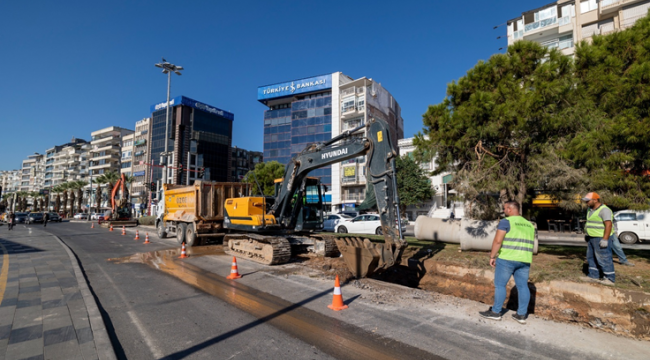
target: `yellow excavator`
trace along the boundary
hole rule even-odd
[[[395,159],[398,156],[391,143],[389,128],[383,120],[371,119],[368,123],[345,132],[325,142],[310,145],[287,164],[284,177],[277,187],[276,196],[270,200],[262,196],[229,198],[225,200],[223,228],[228,231],[223,240],[226,252],[266,264],[280,264],[288,261],[293,250],[306,249],[319,255],[332,256],[341,253],[348,268],[355,277],[364,277],[384,270],[400,263],[402,254],[407,245],[402,235],[399,211],[399,199],[396,188]],[[358,157],[367,155],[367,181],[373,186],[384,239],[383,245],[355,237],[340,237],[313,233],[323,228],[323,189],[317,178],[307,176],[313,170]],[[351,136],[365,127],[367,136],[362,137]]]

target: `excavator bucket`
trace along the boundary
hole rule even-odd
[[[377,244],[373,243],[368,239],[363,239],[356,237],[343,237],[336,239],[337,246],[350,272],[357,278],[366,277],[383,270],[395,264],[396,260],[393,255],[391,249],[385,249],[383,244]]]

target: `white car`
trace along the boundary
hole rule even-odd
[[[353,217],[343,214],[329,214],[331,215],[327,215],[324,222],[324,226],[323,230],[326,231],[334,232],[335,230],[336,225],[345,221],[348,220],[352,219]]]
[[[335,226],[335,231],[338,233],[346,233],[369,234],[375,234],[380,235],[383,233],[381,227],[381,223],[379,215],[369,214],[365,215],[360,215],[354,218],[350,219],[346,219]]]
[[[74,219],[78,219],[80,220],[87,219],[88,217],[88,215],[84,213],[79,213],[74,215]]]
[[[97,213],[92,213],[91,216],[91,220],[98,220],[98,219],[101,214]]]
[[[630,210],[625,210],[614,213],[614,219],[618,237],[621,243],[628,244],[633,244],[640,240],[650,240],[650,213],[646,212],[638,212]]]

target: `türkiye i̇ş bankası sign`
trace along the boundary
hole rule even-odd
[[[319,90],[330,89],[332,86],[331,74],[282,83],[258,87],[258,100],[268,99],[289,96],[297,94],[311,92]]]

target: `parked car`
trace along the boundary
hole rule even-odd
[[[34,223],[43,222],[43,213],[30,213],[28,217],[30,223]]]
[[[346,219],[335,226],[335,231],[338,233],[346,233],[369,234],[374,234],[381,235],[382,233],[381,224],[380,220],[379,215],[368,214],[358,216],[351,219]]]
[[[62,220],[62,219],[57,213],[51,212],[49,214],[49,221],[54,222],[61,222]]]
[[[343,214],[329,214],[331,215],[326,215],[324,223],[324,227],[323,230],[326,231],[331,231],[331,232],[335,231],[335,228],[339,223],[353,218],[353,217]]]
[[[28,213],[22,212],[18,212],[16,213],[15,214],[15,220],[16,224],[19,223],[25,223],[27,219]]]
[[[84,213],[78,213],[74,215],[74,219],[82,220],[87,219],[88,219],[88,214]]]
[[[99,213],[92,213],[90,219],[93,220],[98,220],[100,215],[102,214]]]
[[[628,244],[633,244],[640,240],[650,240],[650,213],[646,212],[638,212],[630,210],[625,210],[614,213],[614,220],[618,237],[621,243]]]

